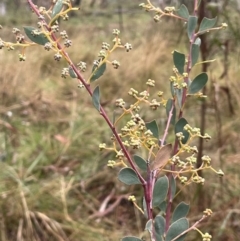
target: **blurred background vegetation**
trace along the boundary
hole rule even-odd
[[[61,79],[61,69],[67,65],[62,60],[59,64],[53,60],[53,54],[37,46],[25,49],[27,62],[18,62],[19,49],[9,53],[4,49],[0,51],[0,208],[0,241],[65,241],[69,240],[76,241],[103,241],[118,240],[124,235],[129,234],[142,235],[145,219],[127,200],[128,194],[135,194],[141,204],[141,187],[126,187],[116,180],[117,170],[106,168],[107,160],[114,156],[111,152],[99,152],[98,145],[103,142],[110,144],[111,134],[103,120],[92,107],[91,100],[85,91],[77,88],[77,83],[72,79]],[[208,98],[205,104],[206,114],[206,132],[212,136],[212,140],[204,145],[203,153],[211,156],[215,169],[221,168],[225,173],[225,177],[221,179],[213,173],[208,172],[203,174],[206,181],[203,192],[199,192],[196,185],[186,186],[177,198],[191,204],[190,221],[192,223],[199,219],[204,208],[211,208],[214,213],[211,218],[200,224],[200,229],[213,235],[213,241],[232,241],[239,240],[240,234],[240,105],[240,90],[239,86],[240,66],[240,36],[239,17],[240,5],[238,0],[206,1],[206,13],[210,18],[219,15],[218,23],[225,22],[230,26],[226,31],[208,33],[207,39],[208,47],[207,58],[216,60],[207,67],[210,79],[206,90]],[[141,10],[138,6],[142,1],[112,0],[84,0],[74,3],[81,4],[81,10],[73,14],[68,22],[61,22],[61,30],[65,29],[73,42],[73,46],[68,51],[74,62],[85,61],[89,67],[84,75],[88,77],[94,60],[101,47],[102,42],[111,42],[113,37],[111,33],[113,28],[121,29],[121,38],[123,43],[130,42],[134,49],[128,53],[118,50],[111,57],[120,61],[121,66],[117,71],[109,65],[105,74],[98,83],[102,88],[102,99],[110,116],[113,114],[115,98],[123,98],[130,103],[127,93],[130,87],[142,90],[147,79],[152,78],[157,82],[155,93],[160,90],[165,92],[166,99],[170,95],[168,79],[172,72],[172,59],[171,52],[175,49],[186,52],[188,44],[183,23],[170,19],[164,19],[156,24],[150,14]],[[9,41],[15,41],[11,28],[16,27],[22,30],[22,26],[36,26],[36,16],[29,10],[25,0],[6,1],[1,0],[0,5],[0,24],[4,27],[0,32],[0,38]],[[201,125],[200,113],[202,103],[193,99],[188,102],[185,116],[190,124],[197,127]],[[144,110],[145,121],[149,121],[156,118],[160,125],[160,131],[164,131],[165,111],[163,107],[158,113],[153,113],[147,109]],[[160,5],[186,3],[191,8],[191,1],[166,1],[152,1]],[[201,240],[200,235],[192,231],[185,240]],[[192,70],[195,74],[201,72],[201,65]],[[49,1],[33,1],[43,6]]]

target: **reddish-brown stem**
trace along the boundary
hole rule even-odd
[[[172,175],[168,175],[169,183],[169,187],[167,201],[166,219],[166,223],[165,230],[166,232],[169,228],[170,224],[171,214],[172,200],[173,198],[171,194],[171,179]],[[197,36],[194,32],[190,38],[190,42],[188,60],[186,70],[187,75],[184,79],[184,81],[187,85],[189,80],[189,78],[188,80],[191,71],[192,65],[192,56],[191,58],[192,47],[194,43]],[[183,107],[186,101],[187,95],[187,88],[184,88],[183,90],[181,107],[178,115],[178,119],[180,119],[183,115]],[[194,0],[194,16],[197,16],[198,12],[198,0]],[[175,138],[174,148],[173,150],[173,154],[176,154],[178,150],[178,147],[179,143],[177,138]],[[172,166],[171,169],[174,170],[174,166]]]
[[[173,98],[172,106],[168,114],[169,114],[167,122],[164,133],[163,137],[162,137],[160,145],[163,146],[168,133],[168,131],[171,121],[173,115],[173,111],[175,106],[175,101]]]
[[[169,183],[169,187],[167,199],[168,199],[167,205],[166,216],[166,220],[165,231],[167,231],[169,227],[170,223],[171,215],[172,197],[171,192],[171,179],[172,175],[170,173],[168,176]],[[165,135],[166,133],[167,134],[169,126],[170,126],[170,122],[173,114],[173,112],[175,105],[175,99],[173,99],[171,110],[170,110],[167,123],[165,130]],[[179,143],[175,141],[174,150],[178,147],[175,145]],[[164,134],[164,136],[161,144],[163,143],[166,137]],[[172,166],[171,169],[174,170],[174,166]],[[173,153],[175,153],[174,151]]]

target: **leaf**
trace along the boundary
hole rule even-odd
[[[188,124],[188,123],[185,118],[180,118],[176,124],[175,127],[175,134],[181,132],[182,132],[184,136],[185,137],[181,140],[183,144],[187,144],[186,143],[189,137],[189,132],[185,130],[184,129],[185,125]]]
[[[187,219],[185,218],[181,218],[183,219],[180,219],[175,222],[170,226],[168,231],[166,235],[166,241],[171,241],[179,235],[185,231],[189,228],[189,223]],[[183,241],[186,235],[185,233],[184,235],[183,235],[176,239],[176,241]]]
[[[100,111],[100,90],[98,85],[94,90],[93,92],[92,99],[93,104],[95,108],[99,111]]]
[[[173,223],[178,220],[184,217],[186,217],[189,211],[189,205],[183,202],[179,203],[177,207],[175,209],[173,213],[172,219],[172,223]]]
[[[176,10],[176,15],[177,15],[183,18],[188,19],[189,17],[189,12],[187,8],[183,3],[177,11]]]
[[[77,78],[77,76],[75,72],[71,66],[69,66],[69,74],[71,78]]]
[[[174,103],[172,99],[168,99],[166,106],[166,113],[168,118],[169,116],[169,114],[172,108],[172,105],[174,105],[173,107],[171,121],[170,119],[170,123],[173,125],[175,124],[176,116],[176,109]]]
[[[151,235],[152,231],[152,226],[153,220],[151,219],[149,219],[146,224],[145,226],[145,230],[147,230]]]
[[[169,201],[172,201],[174,199],[176,191],[176,181],[174,177],[173,176],[172,174],[170,181],[171,193],[171,200]]]
[[[172,97],[175,97],[175,89],[173,85],[173,82],[170,82],[170,86]]]
[[[63,0],[58,0],[55,4],[52,11],[52,18],[54,18],[57,14],[61,12],[63,5]]]
[[[154,186],[153,195],[152,206],[155,207],[159,206],[166,198],[168,192],[169,184],[168,178],[165,176],[160,178],[156,181],[156,182]]]
[[[141,183],[136,173],[132,168],[127,167],[122,169],[121,169],[118,175],[118,179],[125,184],[128,185],[141,184]]]
[[[35,30],[39,32],[39,29],[29,26],[25,26],[24,29],[25,33],[30,40],[40,45],[44,45],[49,42],[49,41],[46,36],[45,34],[41,33],[39,35],[35,35],[34,37],[33,32]]]
[[[198,18],[194,16],[189,16],[188,21],[187,30],[189,39],[191,40],[192,39],[192,35],[194,34],[197,24],[197,22]]]
[[[165,166],[167,163],[170,157],[172,150],[172,144],[168,144],[166,145],[165,145],[159,149],[157,153],[154,161],[150,163],[150,166],[151,170],[156,170],[161,168]]]
[[[192,45],[191,56],[191,67],[193,67],[197,62],[199,55],[199,46],[198,44],[194,44]]]
[[[153,121],[146,123],[146,128],[152,132],[154,137],[158,139],[159,139],[159,133],[158,126],[155,119],[154,121],[153,119]]]
[[[158,206],[161,211],[160,212],[160,213],[165,214],[166,212],[167,205],[166,201],[164,201]]]
[[[136,237],[132,236],[127,236],[122,239],[120,240],[123,241],[141,241],[143,240]]]
[[[208,75],[206,73],[202,73],[200,74],[194,78],[194,79],[189,87],[188,92],[190,94],[194,94],[200,91],[206,84],[208,80]]]
[[[98,67],[95,65],[93,66],[92,73],[93,73],[91,77],[90,82],[92,82],[100,78],[104,73],[106,69],[106,63],[104,62],[103,64]]]
[[[175,51],[174,50],[173,57],[173,61],[175,66],[180,74],[183,74],[184,70],[185,62],[185,55],[179,52]]]
[[[136,164],[139,168],[140,169],[143,171],[147,171],[147,162],[141,157],[137,155],[134,155],[133,157]]]
[[[182,103],[183,89],[176,89],[175,92],[176,90],[176,94],[179,107],[180,109],[182,107]]]
[[[195,40],[194,44],[198,45],[199,47],[201,44],[201,39],[199,37]]]
[[[210,29],[214,27],[217,21],[217,17],[216,17],[213,19],[211,19],[204,17],[201,22],[200,25],[198,33],[199,33],[203,34],[201,33],[207,31]]]
[[[158,215],[155,217],[154,224],[156,237],[156,241],[163,241],[165,226],[166,222],[164,218],[160,215]]]

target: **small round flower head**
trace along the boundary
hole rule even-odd
[[[65,30],[61,32],[60,33],[61,37],[64,39],[68,39],[68,36]]]
[[[184,136],[182,132],[178,132],[177,134],[176,132],[176,136],[178,139],[180,141],[184,139]]]
[[[211,137],[210,135],[206,133],[203,137],[204,139],[208,141],[209,139],[210,141]]]
[[[16,37],[16,41],[19,43],[23,43],[25,39],[25,38],[22,34],[18,34]]]
[[[108,167],[112,167],[113,168],[116,164],[117,163],[113,160],[109,160],[107,165]]]
[[[61,73],[61,77],[64,78],[66,78],[69,74],[69,68],[63,68]]]
[[[41,6],[40,8],[39,6],[39,12],[40,14],[44,14],[46,12],[46,8]]]
[[[132,45],[128,43],[127,42],[124,46],[127,52],[130,52],[128,51],[132,50]]]
[[[187,86],[187,83],[183,82],[182,84],[181,82],[181,87],[184,88],[188,87]]]
[[[113,35],[118,36],[120,35],[120,30],[116,29],[113,29]]]
[[[77,64],[77,65],[82,72],[85,72],[87,67],[86,63],[81,61]]]
[[[26,60],[26,56],[25,55],[19,54],[19,61],[21,62]]]
[[[69,18],[68,14],[63,15],[62,17],[64,21],[68,21],[69,19]]]
[[[222,29],[225,29],[229,26],[225,23],[222,23],[221,25]]]
[[[193,182],[200,184],[204,184],[205,183],[205,179],[199,176],[194,176],[192,179]]]
[[[84,88],[85,87],[81,82],[78,86],[78,88]]]
[[[202,235],[202,240],[205,241],[211,241],[212,236],[208,233],[206,233]]]
[[[104,50],[108,50],[110,46],[108,43],[104,42],[102,44],[102,49]]]
[[[136,126],[136,123],[132,120],[131,120],[127,122],[126,125],[127,127],[131,128]]]
[[[149,79],[148,80],[146,83],[148,86],[153,87],[155,86],[155,80]]]
[[[139,114],[134,114],[136,115],[132,115],[131,119],[137,124],[142,121],[143,121]]]
[[[160,101],[159,103],[156,99],[153,99],[150,104],[150,106],[152,110],[156,110],[160,105]]]
[[[211,216],[213,212],[212,211],[211,209],[206,209],[203,213],[207,216]]]
[[[117,37],[113,39],[113,43],[119,45],[121,45],[121,39]]]
[[[64,42],[64,46],[68,48],[69,47],[72,45],[72,41],[68,39],[67,38]]]
[[[35,29],[31,31],[31,35],[36,36],[40,35],[40,31],[37,29]]]
[[[132,105],[131,104],[130,109],[131,107],[134,112],[139,112],[141,108],[140,106],[136,105]]]
[[[115,105],[118,107],[123,108],[125,105],[125,103],[123,99],[118,99],[115,101]]]
[[[148,99],[149,98],[149,94],[148,91],[145,90],[143,91],[139,94],[141,96],[145,98],[143,99]]]
[[[60,53],[56,53],[54,56],[54,60],[59,61],[61,60],[62,56]]]
[[[99,144],[99,149],[100,151],[106,148],[106,143],[103,143]]]
[[[37,24],[38,28],[40,28],[45,24],[41,21],[38,21]]]
[[[131,88],[128,93],[130,96],[134,96],[138,95],[138,91],[132,88]]]
[[[159,14],[156,14],[153,18],[155,22],[159,22],[160,18]]]
[[[52,26],[51,29],[54,33],[59,32],[59,25],[56,24]]]
[[[183,176],[181,176],[179,177],[181,184],[183,184],[187,182],[187,177]]]
[[[130,145],[128,141],[126,140],[127,141],[123,141],[123,145],[129,147],[130,147]]]
[[[106,55],[106,51],[102,49],[102,51],[101,49],[98,55],[99,58],[105,58],[107,54]]]
[[[136,139],[131,139],[130,142],[130,147],[131,145],[133,149],[139,149],[141,147],[141,143],[140,140]]]
[[[21,33],[19,32],[21,31],[17,28],[13,28],[12,33],[17,34]]]
[[[120,67],[120,63],[116,60],[112,61],[112,64],[115,69],[118,69]]]
[[[128,134],[131,130],[129,127],[125,126],[122,128],[121,127],[121,131],[122,135],[124,135]]]
[[[49,42],[48,42],[44,45],[44,49],[48,51],[52,48],[52,44]]]
[[[209,156],[205,155],[203,156],[202,156],[201,160],[203,161],[205,165],[210,165],[211,161],[211,158]]]
[[[128,199],[129,201],[136,202],[136,199],[134,195],[132,195],[128,197]]]
[[[121,159],[125,156],[124,155],[122,151],[123,150],[121,150],[117,152],[116,157],[116,158]]]
[[[224,176],[224,172],[220,169],[217,173],[220,177]]]
[[[175,7],[165,7],[164,10],[165,13],[171,14],[176,11]]]
[[[99,60],[94,60],[93,63],[94,66],[98,67],[100,63]]]
[[[14,46],[11,45],[7,45],[6,47],[8,51],[14,50],[15,49]]]
[[[144,135],[149,137],[153,136],[153,133],[149,130],[148,130],[144,132]]]
[[[196,154],[198,153],[198,150],[196,146],[194,146],[189,148],[192,150],[190,151]]]

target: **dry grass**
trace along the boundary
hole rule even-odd
[[[0,127],[1,148],[0,201],[0,241],[21,241],[100,240],[105,241],[116,240],[126,234],[140,234],[145,221],[126,199],[129,193],[139,194],[139,188],[125,187],[116,180],[116,170],[110,171],[106,167],[106,161],[111,158],[111,153],[99,153],[98,148],[99,142],[110,143],[110,133],[106,125],[93,108],[90,100],[84,90],[79,89],[73,79],[61,79],[60,74],[64,64],[55,63],[51,54],[37,48],[26,49],[27,62],[21,64],[17,60],[18,51],[10,53],[0,52],[0,64],[1,68],[0,111],[1,116]],[[209,104],[208,129],[214,140],[206,144],[206,153],[212,155],[214,167],[222,167],[227,176],[221,181],[214,174],[206,173],[204,206],[209,207],[215,212],[212,218],[202,224],[202,229],[213,234],[213,240],[235,241],[239,235],[239,191],[240,156],[239,149],[239,94],[238,81],[239,69],[236,63],[236,56],[231,56],[230,61],[229,75],[226,83],[231,91],[231,98],[235,111],[235,116],[226,115],[229,111],[225,94],[220,91],[218,105],[222,119],[222,149],[218,148],[217,137],[218,129],[212,124],[216,121],[214,107]],[[134,49],[129,54],[118,50],[111,58],[121,61],[121,68],[117,71],[108,66],[106,73],[98,83],[102,88],[102,101],[106,103],[111,117],[115,98],[122,97],[131,103],[126,91],[131,87],[141,90],[148,78],[155,79],[157,83],[156,91],[163,90],[168,95],[168,80],[172,68],[171,53],[175,41],[171,37],[173,33],[165,34],[166,30],[172,27],[172,23],[162,24],[156,32],[156,26],[146,18],[143,23],[134,17],[134,30],[131,23],[127,24],[122,38],[122,42],[132,42]],[[114,22],[105,27],[93,22],[88,25],[70,25],[68,32],[74,44],[69,52],[74,62],[85,61],[90,66],[98,53],[102,41],[111,42],[111,28],[116,27]],[[178,200],[184,200],[192,204],[190,218],[191,222],[197,221],[199,213],[195,201],[200,198],[195,185],[184,188]],[[190,122],[199,125],[198,111],[201,103],[193,103],[188,106],[188,118]],[[211,80],[218,78],[220,61],[211,70]],[[164,123],[165,112],[163,108],[156,118]],[[188,236],[187,240],[201,240],[194,232]],[[149,110],[145,110],[145,118],[150,120],[154,116]],[[7,28],[0,34],[4,39],[8,39]],[[178,44],[179,49],[184,50],[184,44]],[[188,193],[196,193],[192,198]],[[91,72],[89,66],[86,76]],[[13,117],[7,116],[12,111]],[[212,91],[210,99],[215,95]]]

